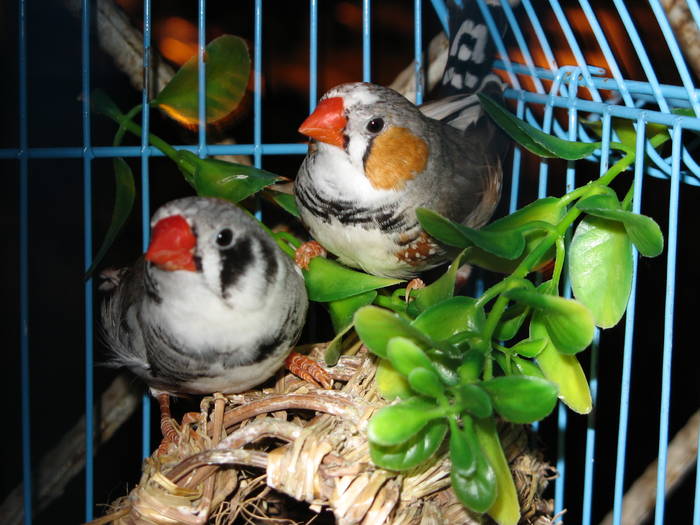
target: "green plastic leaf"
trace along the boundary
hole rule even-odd
[[[632,120],[621,118],[613,118],[611,124],[621,143],[631,148],[635,148],[637,135],[635,127],[638,123]],[[645,133],[647,140],[659,134],[664,134],[668,135],[668,128],[664,125],[652,123],[647,123]],[[602,137],[602,120],[590,121],[583,120],[581,122],[591,129],[600,137]]]
[[[553,384],[546,380],[534,377],[518,376],[502,376],[481,383],[481,387],[489,393],[495,410],[505,419],[514,423],[530,423],[544,419],[553,409],[557,400],[557,390]]]
[[[577,202],[576,207],[583,210],[590,209],[603,209],[620,210],[622,207],[614,191],[609,188],[600,188],[601,193],[597,193],[587,197]]]
[[[461,382],[465,384],[473,382],[479,379],[483,370],[485,359],[484,355],[480,350],[474,349],[470,349],[464,354],[462,364],[458,367],[458,372]]]
[[[200,196],[220,198],[236,203],[256,193],[262,189],[280,180],[280,177],[272,173],[249,166],[209,158],[201,159],[191,152],[186,150],[180,150],[178,154],[180,158],[178,164],[185,174],[187,180],[193,185]]]
[[[456,385],[460,379],[458,374],[456,371],[459,365],[460,361],[459,353],[450,353],[434,348],[432,348],[426,351],[432,361],[435,371],[437,372],[444,384],[451,386]]]
[[[102,90],[96,89],[91,94],[90,103],[94,112],[108,117],[118,122],[123,115],[122,112],[110,96]]]
[[[530,337],[534,339],[545,338],[548,342],[543,351],[537,356],[536,361],[540,369],[546,378],[557,386],[559,392],[558,397],[570,408],[577,413],[586,414],[592,410],[592,401],[588,383],[580,364],[574,355],[567,355],[559,352],[551,340],[543,321],[539,318],[540,314],[536,313],[530,324]]]
[[[461,384],[456,386],[452,389],[456,397],[455,403],[461,412],[467,412],[475,417],[480,418],[488,417],[492,414],[493,408],[491,399],[484,389],[480,388],[480,384]]]
[[[498,435],[495,422],[492,418],[488,418],[476,421],[474,427],[481,450],[492,469],[494,473],[496,489],[496,497],[491,506],[487,509],[487,513],[500,525],[517,525],[521,516],[517,493],[510,469],[502,448]]]
[[[505,295],[509,298],[542,311],[535,315],[543,321],[554,344],[561,353],[574,354],[586,348],[592,341],[595,327],[592,314],[584,305],[577,301],[522,288],[506,291]]]
[[[465,428],[464,431],[458,427],[455,416],[449,419],[450,428],[449,447],[450,452],[451,468],[461,476],[466,477],[472,476],[476,470],[476,454],[480,453],[479,447],[473,427],[473,420],[469,417],[463,418]]]
[[[293,195],[277,191],[276,191],[271,187],[264,190],[264,195],[284,210],[296,218],[300,218],[300,213]]]
[[[482,338],[479,333],[467,330],[456,333],[444,341],[446,343],[456,348],[460,354],[463,354],[477,345],[481,344]]]
[[[338,333],[350,325],[352,325],[354,315],[357,310],[362,307],[371,304],[377,296],[375,289],[370,291],[356,295],[333,301],[327,303],[333,327],[335,333]]]
[[[517,333],[530,312],[530,308],[528,306],[521,304],[516,304],[516,305],[509,307],[504,313],[494,333],[493,339],[501,341],[507,341],[513,338]]]
[[[543,350],[547,343],[547,339],[529,339],[529,338],[519,342],[511,348],[511,351],[528,358],[536,357],[539,353]]]
[[[436,340],[445,340],[457,333],[467,331],[479,333],[485,324],[486,318],[483,309],[475,307],[476,300],[470,297],[458,296],[443,301],[425,310],[412,322],[413,326],[424,333],[429,337]]]
[[[472,437],[473,431],[471,418],[464,417],[464,431],[460,433],[460,437],[469,444],[468,449],[472,456],[471,462],[466,461],[470,458],[460,456],[468,447],[450,448],[451,455],[456,452],[450,478],[453,490],[458,499],[469,509],[478,513],[486,512],[493,506],[497,496],[497,482],[494,470],[478,443],[476,438]],[[451,441],[451,445],[458,442]],[[467,468],[473,464],[473,468]]]
[[[425,352],[411,339],[403,337],[393,337],[388,342],[386,348],[387,358],[395,369],[404,376],[408,377],[413,370],[417,368],[423,368],[434,372],[433,364]]]
[[[115,174],[115,201],[111,221],[102,244],[99,249],[85,275],[86,279],[90,278],[95,269],[100,263],[129,216],[133,207],[135,196],[135,186],[133,174],[128,164],[121,158],[116,157],[113,162]]]
[[[251,65],[247,45],[243,39],[230,35],[223,35],[210,42],[205,48],[206,122],[210,124],[223,121],[237,108],[245,93],[249,78]],[[187,126],[195,126],[198,122],[198,58],[195,56],[186,62],[151,103],[162,110],[173,119]]]
[[[329,366],[335,366],[337,363],[341,354],[342,350],[343,339],[345,335],[352,327],[352,322],[340,330],[336,335],[329,343],[324,352],[324,362]]]
[[[463,250],[452,262],[445,273],[432,283],[424,288],[413,290],[411,294],[412,301],[409,303],[408,312],[411,316],[416,316],[421,312],[438,303],[453,296],[455,287],[457,272],[463,263],[464,256],[465,252]]]
[[[407,399],[415,395],[410,386],[407,379],[394,368],[388,360],[384,359],[380,359],[375,376],[375,380],[377,389],[382,397],[388,400],[392,400],[398,397],[403,399]]]
[[[310,262],[307,270],[302,270],[305,280],[309,299],[318,302],[327,302],[339,300],[403,282],[397,279],[382,278],[351,269],[336,262],[322,257],[313,257]]]
[[[647,257],[655,257],[662,253],[664,246],[663,235],[657,223],[649,217],[620,209],[612,209],[599,206],[598,196],[592,196],[577,203],[576,207],[584,211],[588,214],[605,219],[621,222],[624,226],[632,242],[637,248],[641,254]]]
[[[444,411],[431,400],[423,397],[412,397],[397,404],[384,407],[374,414],[368,425],[368,439],[373,443],[383,446],[390,446],[403,443],[420,431],[430,420],[444,416]]]
[[[511,260],[499,257],[475,247],[469,248],[465,257],[465,262],[493,271],[503,273],[511,273],[520,263],[540,242],[548,232],[545,226],[558,224],[566,212],[566,207],[560,205],[560,199],[552,197],[546,197],[535,201],[514,212],[483,227],[481,231],[499,233],[517,230],[524,236],[526,245],[521,255],[515,259]],[[552,247],[537,260],[532,267],[536,269],[554,258],[554,248]]]
[[[390,401],[397,398],[407,399],[415,395],[409,384],[407,379],[394,368],[388,360],[384,359],[380,359],[376,369],[375,380],[377,389],[383,398]]]
[[[632,245],[622,224],[588,215],[577,227],[568,251],[568,268],[574,296],[591,311],[596,325],[602,328],[609,328],[617,324],[625,312],[631,291],[633,264]]]
[[[410,386],[416,393],[438,399],[444,396],[445,387],[436,372],[431,369],[420,367],[416,367],[408,375],[408,381]]]
[[[545,133],[513,115],[505,108],[486,95],[478,94],[481,103],[486,111],[500,127],[518,143],[536,155],[547,158],[561,158],[567,160],[576,160],[588,157],[601,147],[600,142],[590,143],[584,143],[568,141]]]
[[[509,375],[516,375],[537,377],[545,379],[545,377],[540,368],[532,361],[515,356],[509,356],[499,353],[495,353],[494,357],[502,370]]]
[[[370,441],[369,446],[371,459],[376,465],[389,470],[402,471],[408,470],[429,459],[437,450],[444,440],[448,427],[447,422],[443,419],[435,419],[430,422],[410,439],[398,445],[390,446],[382,446]]]
[[[383,358],[388,358],[388,344],[391,339],[399,337],[408,339],[425,349],[435,346],[432,341],[403,318],[388,310],[374,306],[366,306],[357,311],[354,318],[355,329],[366,346],[374,353]]]
[[[525,240],[522,234],[516,230],[512,230],[495,233],[484,229],[478,230],[456,223],[434,211],[424,208],[416,208],[416,214],[419,221],[425,230],[433,237],[446,244],[462,248],[476,246],[487,252],[506,259],[515,259],[521,255],[525,247]]]
[[[546,197],[535,200],[512,213],[496,220],[486,225],[482,229],[493,233],[519,229],[533,222],[543,222],[554,225],[559,222],[566,212],[566,208],[561,206],[559,198],[551,197]]]

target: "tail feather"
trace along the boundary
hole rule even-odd
[[[482,91],[486,85],[498,81],[498,77],[491,73],[495,52],[495,46],[476,0],[450,0],[448,4],[450,41],[448,58],[442,80],[440,92],[441,97],[446,97],[451,95],[476,93]],[[491,5],[490,12],[501,32],[505,31],[506,26],[504,13],[497,0],[487,0],[487,4]]]

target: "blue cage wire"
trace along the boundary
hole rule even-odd
[[[697,406],[697,367],[690,364],[690,389],[673,374],[673,361],[688,352],[681,313],[696,303],[679,303],[676,296],[688,297],[678,285],[680,268],[687,268],[677,254],[693,255],[683,247],[693,239],[693,230],[681,222],[681,193],[693,204],[700,168],[691,153],[692,136],[700,130],[700,93],[660,0],[650,0],[642,6],[621,0],[605,3],[586,0],[575,2],[521,0],[517,9],[503,3],[510,31],[506,41],[496,29],[487,0],[477,0],[501,57],[496,66],[510,82],[505,96],[513,101],[517,114],[543,130],[571,140],[594,140],[579,122],[581,116],[602,121],[602,148],[592,159],[602,175],[607,168],[610,141],[614,139],[613,118],[629,120],[641,131],[648,122],[668,126],[672,137],[672,150],[665,156],[655,153],[642,132],[637,133],[636,148],[634,210],[664,213],[666,249],[658,266],[647,269],[635,261],[635,280],[625,325],[616,336],[597,336],[590,354],[589,377],[597,411],[586,418],[569,416],[561,406],[552,426],[557,438],[556,463],[559,475],[554,484],[555,512],[565,509],[583,524],[593,523],[609,508],[613,509],[612,524],[622,523],[622,496],[631,483],[630,464],[636,462],[640,432],[653,436],[658,457],[654,522],[661,525],[669,512],[665,493],[668,441],[679,424],[672,424],[672,416],[683,421]],[[114,147],[99,145],[93,140],[93,119],[90,109],[93,69],[95,3],[81,0],[80,79],[82,144],[44,146],[32,144],[29,132],[34,102],[28,98],[30,80],[35,63],[28,60],[32,19],[25,0],[19,0],[17,7],[17,113],[15,137],[0,148],[0,160],[17,172],[18,261],[14,286],[19,305],[19,368],[21,380],[22,490],[24,523],[32,523],[37,488],[35,443],[41,427],[36,411],[47,402],[32,395],[34,359],[47,349],[32,345],[36,333],[30,305],[41,300],[34,285],[37,270],[31,259],[33,238],[38,237],[32,218],[36,201],[30,187],[34,167],[43,162],[70,159],[81,164],[72,176],[82,173],[82,250],[85,269],[92,263],[95,165],[98,159],[122,156],[141,159],[141,248],[147,247],[150,210],[150,167],[160,152],[148,144],[150,113],[143,111],[141,145]],[[275,3],[254,0],[252,9],[253,103],[252,142],[238,145],[208,145],[204,123],[204,96],[200,89],[198,143],[184,146],[199,155],[250,154],[258,168],[273,155],[304,155],[306,145],[263,141],[263,61],[265,16],[274,16]],[[534,162],[516,148],[513,159],[508,209],[513,211],[535,197],[572,189],[582,162],[566,164],[564,184],[549,162]],[[85,428],[95,428],[93,281],[85,282],[82,307]],[[425,39],[423,21],[434,14],[445,28],[448,15],[443,0],[413,1],[413,7],[416,99],[422,101]],[[297,7],[308,9],[309,47],[308,109],[312,111],[319,95],[319,0],[308,0]],[[362,80],[372,81],[372,58],[382,50],[372,50],[372,11],[381,2],[362,0]],[[85,521],[95,517],[94,475],[94,439],[90,433],[84,443],[86,462],[82,488]],[[630,43],[639,65],[640,79],[626,79],[618,49],[605,19],[614,15],[622,39]],[[688,495],[676,522],[700,524],[698,479],[686,481]],[[651,359],[639,351],[647,337],[659,342],[653,374],[634,385],[634,370]],[[143,0],[143,61],[151,67],[152,0]],[[205,44],[207,4],[199,0],[197,8],[199,59],[201,64]],[[149,401],[145,397],[142,413],[142,456],[151,454]],[[674,71],[670,82],[659,74],[658,54],[648,44],[649,25],[653,25],[654,47],[664,48],[665,65]],[[700,26],[698,0],[687,0],[688,16]],[[649,315],[642,305],[649,300],[663,303]],[[645,424],[634,426],[634,410],[644,412]],[[614,412],[604,428],[600,426],[602,412]],[[639,10],[646,11],[647,28],[639,25]],[[695,116],[673,113],[675,108],[690,108]],[[672,414],[672,399],[687,402]],[[644,394],[651,390],[659,402],[645,401]],[[581,42],[580,26],[586,26],[588,42]],[[592,52],[603,59],[596,65],[589,63]],[[659,285],[664,289],[653,296],[648,290]],[[204,68],[200,66],[200,88],[204,85]],[[145,87],[141,97],[145,106],[149,96]],[[41,123],[60,131],[59,123]],[[565,48],[567,61],[557,58]],[[616,385],[609,388],[599,377]],[[692,272],[679,278],[693,279]]]

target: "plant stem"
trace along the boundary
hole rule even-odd
[[[556,239],[556,248],[555,265],[552,280],[556,289],[559,289],[559,284],[563,266],[564,261],[566,256],[564,238],[561,236]]]
[[[587,185],[577,188],[566,194],[560,198],[559,205],[562,208],[567,206],[582,195],[588,192],[592,183],[588,183]]]
[[[150,132],[149,137],[150,143],[159,149],[173,161],[178,162],[179,158],[178,151],[166,142]],[[136,109],[135,108],[127,114],[117,117],[109,115],[112,118],[122,127],[126,129],[135,135],[140,137],[142,130],[142,128],[131,120]]]
[[[526,279],[515,279],[507,278],[497,283],[485,291],[477,300],[475,304],[475,308],[482,308],[495,297],[503,292],[520,287],[532,288],[532,283]]]
[[[630,187],[625,196],[621,204],[623,210],[627,210],[631,209],[631,203],[633,199],[634,193],[634,182],[633,182]]]
[[[126,130],[125,126],[121,122],[115,136],[113,142],[113,146],[119,146],[121,143]],[[123,122],[130,122],[136,114],[138,114],[142,109],[142,105],[140,104],[132,108],[125,116],[121,117]]]
[[[389,296],[378,294],[374,301],[374,304],[391,310],[397,313],[401,314],[405,314],[407,307],[406,303],[398,303]]]

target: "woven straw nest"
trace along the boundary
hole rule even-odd
[[[342,357],[338,365],[328,369],[336,381],[335,390],[325,391],[317,389],[289,374],[279,378],[274,388],[227,396],[216,395],[202,400],[200,413],[183,419],[179,442],[171,445],[167,452],[145,459],[141,481],[129,494],[113,503],[110,514],[91,523],[139,524],[266,523],[325,523],[333,522],[329,512],[318,515],[323,510],[331,510],[337,524],[489,524],[489,518],[469,513],[455,497],[450,487],[449,461],[442,450],[433,459],[411,471],[398,473],[377,468],[371,463],[365,432],[367,423],[372,414],[387,403],[376,392],[374,378],[377,360],[360,347],[357,355]],[[516,483],[523,512],[521,523],[543,525],[551,523],[551,502],[540,498],[554,472],[537,454],[529,450],[527,433],[521,426],[503,425],[499,431]],[[294,499],[306,505],[293,505]]]

